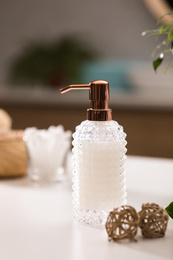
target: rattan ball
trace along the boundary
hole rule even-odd
[[[112,240],[116,241],[121,239],[125,239],[127,238],[135,240],[134,238],[137,233],[138,225],[138,215],[136,211],[133,207],[126,205],[118,208],[114,208],[109,214],[105,225],[108,236],[108,240],[110,241]]]
[[[141,228],[141,232],[144,237],[153,238],[163,237],[165,234],[167,226],[168,220],[168,215],[165,210],[158,205],[154,203],[145,203],[147,204],[142,204],[142,209],[139,213],[140,218],[139,221],[139,227]]]

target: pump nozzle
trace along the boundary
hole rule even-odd
[[[80,85],[69,85],[61,89],[60,90],[61,94],[65,93],[71,90],[87,89],[90,89],[90,84],[84,84]]]
[[[95,80],[88,84],[78,85],[70,85],[60,89],[61,94],[65,93],[70,90],[87,89],[89,89],[89,99],[91,102],[91,109],[90,107],[87,111],[87,118],[88,120],[97,121],[105,121],[112,120],[112,119],[111,109],[108,108],[109,92],[109,84],[107,81],[99,80]]]

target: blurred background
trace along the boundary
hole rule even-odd
[[[153,71],[151,53],[159,41],[158,37],[146,38],[141,36],[142,32],[149,29],[155,29],[158,17],[171,10],[171,1],[155,0],[148,1],[130,0],[90,0],[86,1],[74,0],[21,0],[9,1],[1,0],[0,5],[0,108],[5,109],[13,119],[13,128],[18,129],[34,126],[41,128],[62,124],[67,129],[75,131],[75,127],[86,118],[86,110],[89,106],[88,95],[87,91],[70,92],[64,95],[59,94],[59,89],[67,84],[88,83],[93,80],[102,79],[110,82],[110,92],[111,96],[110,105],[113,111],[113,119],[119,122],[127,133],[128,149],[128,154],[169,158],[173,158],[173,74],[171,69],[164,77],[163,68],[159,68],[157,74]]]

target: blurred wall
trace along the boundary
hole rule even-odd
[[[150,59],[150,54],[155,44],[153,40],[145,39],[141,37],[141,32],[147,29],[155,28],[156,24],[155,20],[150,14],[142,1],[136,0],[89,0],[86,1],[78,0],[7,0],[1,0],[0,3],[0,86],[2,86],[5,79],[6,70],[11,60],[21,47],[30,41],[42,39],[51,39],[61,37],[66,34],[81,33],[88,37],[89,42],[91,42],[106,59],[127,58]]]

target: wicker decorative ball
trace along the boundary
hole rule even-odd
[[[141,232],[144,237],[153,238],[163,237],[165,234],[167,226],[168,220],[168,215],[165,210],[158,205],[154,203],[145,203],[147,204],[142,204],[142,209],[139,213],[140,218],[139,223],[140,229],[141,227]]]
[[[127,238],[135,240],[134,238],[137,233],[138,225],[138,215],[136,211],[133,207],[126,205],[118,208],[114,208],[109,214],[105,225],[108,236],[108,239],[109,241],[114,240],[126,239]]]

